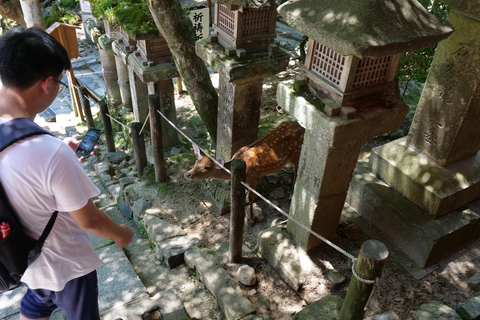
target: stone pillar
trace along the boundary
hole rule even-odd
[[[116,106],[120,104],[121,102],[120,90],[118,84],[118,78],[115,60],[115,56],[112,49],[112,42],[106,34],[104,34],[98,38],[98,45],[100,57],[102,65],[102,70],[105,83],[107,97],[107,101],[112,105]]]
[[[455,32],[438,45],[408,137],[397,140],[373,150],[370,159],[369,169],[374,179],[366,178],[366,173],[359,174],[356,182],[353,186],[349,203],[421,267],[429,266],[459,250],[479,237],[480,225],[480,207],[473,202],[480,198],[480,122],[480,37],[480,5],[477,0],[460,1],[444,1],[452,7],[447,20],[453,25]],[[382,214],[380,208],[389,208]]]
[[[142,82],[140,78],[136,74],[133,68],[129,64],[128,68],[130,88],[131,90],[131,95],[133,112],[135,121],[139,122],[143,124],[149,112],[148,105],[148,90],[147,83]]]
[[[160,80],[156,82],[152,82],[148,83],[148,94],[155,94],[159,96],[160,104],[160,110],[167,118],[170,121],[176,125],[179,125],[176,116],[175,101],[174,92],[174,88],[172,79],[166,79],[164,80]],[[162,144],[163,148],[169,148],[180,145],[180,141],[178,137],[178,132],[168,123],[162,118]]]
[[[143,123],[149,111],[148,106],[148,94],[155,94],[159,96],[161,112],[166,116],[169,121],[176,125],[177,123],[174,94],[174,89],[172,79],[179,76],[178,70],[173,62],[164,62],[156,64],[143,61],[139,54],[132,54],[128,56],[128,63],[130,83],[132,91],[132,103],[136,120]],[[162,142],[163,148],[169,148],[180,144],[177,131],[168,123],[162,117]]]
[[[244,146],[249,144],[257,139],[263,81],[264,78],[252,79],[238,83],[234,82],[230,82],[222,75],[220,75],[219,82],[219,96],[218,113],[217,136],[217,146],[216,156],[229,160],[237,150]]]
[[[220,76],[216,157],[220,156],[228,161],[238,149],[257,140],[263,78],[284,71],[288,64],[289,56],[278,49],[277,45],[271,45],[269,52],[261,52],[245,54],[245,50],[226,49],[217,43],[210,42],[207,38],[196,42],[196,54],[216,70]],[[242,57],[232,56],[236,54]]]
[[[115,58],[116,66],[118,77],[118,83],[123,106],[128,110],[132,111],[132,103],[130,86],[128,69],[127,65],[123,62],[121,58],[116,55]]]
[[[128,66],[128,56],[133,53],[132,47],[124,45],[123,40],[115,40],[112,44],[112,49],[115,54],[115,58],[116,66],[118,77],[118,81],[122,103],[125,108],[130,111],[133,111],[132,102],[132,95],[130,85]]]
[[[294,92],[294,82],[290,80],[279,84],[277,90],[277,102],[306,128],[295,188],[289,213],[301,224],[308,227],[327,239],[332,240],[337,229],[351,179],[363,142],[368,139],[399,127],[405,119],[409,107],[404,103],[397,101],[387,108],[379,106],[357,110],[355,116],[330,116],[322,111],[328,107],[322,106],[313,100],[309,101]],[[287,230],[302,248],[309,250],[321,244],[322,241],[297,225],[293,220],[289,219],[287,223]]]
[[[21,0],[20,2],[26,25],[27,28],[33,27],[37,27],[43,30],[46,30],[45,21],[41,9],[40,1],[36,0]]]

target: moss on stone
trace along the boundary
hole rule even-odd
[[[125,33],[135,40],[158,38],[160,35],[146,2],[142,1],[140,2],[121,2],[120,4],[114,12],[115,19],[122,27]]]

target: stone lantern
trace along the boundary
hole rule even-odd
[[[288,221],[286,230],[300,247],[308,251],[320,245],[322,241],[299,226],[295,219],[330,241],[334,238],[360,151],[364,141],[397,128],[404,122],[409,107],[404,103],[395,99],[393,78],[401,53],[429,47],[448,37],[454,30],[449,23],[429,13],[415,0],[370,0],[366,1],[348,0],[290,0],[278,7],[279,12],[289,25],[309,37],[306,62],[302,72],[315,98],[297,90],[300,86],[292,80],[280,83],[277,90],[277,102],[295,118],[306,129],[290,213],[295,218]],[[275,237],[274,232],[264,234]]]
[[[228,160],[241,147],[249,144],[257,139],[263,81],[264,77],[273,75],[286,69],[290,57],[280,50],[274,42],[277,10],[278,3],[274,0],[253,1],[249,0],[216,0],[215,5],[215,13],[213,27],[214,33],[207,38],[196,42],[196,54],[219,73],[219,100],[218,109],[217,144],[216,155]]]
[[[339,1],[291,0],[280,7],[280,13],[292,27],[309,36],[308,49],[302,72],[310,87],[320,97],[333,101],[339,107],[352,106],[357,109],[378,103],[387,105],[391,102],[395,86],[394,77],[401,54],[433,46],[453,31],[449,25],[425,10],[416,0],[402,1],[393,1],[387,4],[381,1]],[[332,115],[339,114],[334,111]]]
[[[173,61],[171,52],[165,39],[160,33],[150,17],[145,12],[144,3],[136,3],[132,5],[117,9],[114,14],[117,21],[122,26],[120,30],[122,38],[115,42],[112,48],[122,62],[122,68],[126,70],[130,87],[132,109],[135,121],[144,123],[149,113],[148,102],[148,95],[155,94],[159,96],[160,100],[161,112],[172,122],[176,124],[177,122],[172,78],[179,77],[178,71]],[[162,133],[163,147],[168,148],[179,145],[178,133],[162,119]],[[133,16],[135,21],[152,21],[141,25],[136,25],[130,20]],[[138,14],[145,15],[138,18]]]
[[[251,8],[240,2],[240,4],[227,4],[221,3],[226,1],[218,1],[215,5],[215,13],[213,27],[215,36],[213,38],[221,45],[226,48],[242,49],[247,53],[263,51],[267,51],[270,44],[274,43],[275,36],[276,14],[277,16],[276,7],[271,5]]]

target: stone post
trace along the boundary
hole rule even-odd
[[[132,102],[135,120],[143,123],[148,113],[148,95],[158,95],[160,104],[160,110],[173,124],[177,124],[174,94],[174,89],[172,79],[179,76],[178,70],[173,62],[151,63],[144,63],[139,55],[131,54],[128,58],[129,77],[132,93]],[[180,143],[177,131],[168,123],[162,118],[161,126],[162,128],[162,144],[163,148],[169,148],[176,146]]]
[[[391,131],[401,125],[408,110],[408,106],[400,101],[394,102],[390,107],[386,108],[379,106],[375,108],[359,110],[354,118],[350,119],[346,116],[330,116],[322,111],[329,108],[322,106],[313,100],[309,101],[294,92],[294,81],[287,81],[279,84],[277,91],[277,102],[306,128],[299,165],[298,174],[291,205],[290,214],[299,222],[326,238],[332,240],[337,229],[349,186],[362,144],[366,140],[380,134]],[[309,233],[289,219],[287,223],[287,231],[291,233],[300,246],[307,251],[321,244],[321,240]]]
[[[120,105],[121,101],[120,90],[118,84],[118,78],[115,60],[115,56],[112,49],[112,42],[108,36],[105,34],[98,38],[98,45],[100,57],[102,65],[102,70],[106,89],[108,103],[115,106]]]
[[[20,3],[24,17],[25,22],[27,28],[33,27],[37,27],[43,30],[46,30],[45,21],[41,9],[40,1],[36,0],[21,0]]]
[[[241,81],[240,83],[230,82],[222,75],[219,76],[219,98],[218,111],[217,134],[217,146],[216,156],[229,160],[237,150],[244,146],[249,144],[257,139],[260,112],[263,78],[254,79],[248,79],[248,81]]]
[[[196,42],[196,51],[198,55],[218,72],[220,77],[219,90],[218,122],[217,133],[217,145],[216,156],[229,160],[234,153],[241,147],[249,144],[257,139],[262,91],[263,78],[280,72],[286,69],[290,57],[279,50],[275,45],[271,45],[270,52],[263,52],[251,53],[237,57],[231,55],[246,53],[242,50],[227,49],[216,43],[210,42],[207,38]]]
[[[136,74],[132,66],[128,65],[128,70],[131,95],[133,112],[135,121],[141,122],[143,124],[148,114],[148,87],[146,83],[142,82],[140,78]]]
[[[130,111],[133,111],[132,106],[132,95],[130,86],[128,66],[128,57],[133,51],[128,48],[128,49],[118,39],[112,43],[112,49],[115,54],[115,60],[118,78],[118,82],[122,103],[125,108]]]
[[[480,225],[480,208],[472,202],[480,198],[480,163],[479,159],[480,141],[480,64],[480,4],[473,0],[459,1],[444,1],[452,8],[447,19],[453,26],[456,32],[438,45],[408,137],[397,140],[373,150],[370,159],[369,169],[375,179],[359,178],[352,189],[349,203],[383,233],[422,268],[437,262],[462,248],[479,237]],[[388,206],[388,219],[375,212],[378,205],[390,204],[393,199],[391,190],[395,190],[395,205]],[[367,207],[366,202],[376,205]],[[377,177],[382,181],[375,181]]]

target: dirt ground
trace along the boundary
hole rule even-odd
[[[480,268],[479,251],[473,245],[470,248],[439,264],[437,269],[420,280],[416,279],[391,257],[387,261],[376,291],[366,313],[366,317],[392,310],[399,319],[410,319],[412,311],[424,303],[435,300],[440,301],[453,308],[473,295],[466,282]],[[244,262],[255,268],[258,282],[253,286],[239,285],[254,305],[258,313],[269,313],[272,319],[289,319],[308,304],[330,294],[342,295],[346,293],[351,275],[351,261],[335,250],[328,247],[310,254],[318,269],[310,275],[300,293],[290,289],[264,259],[254,253],[244,258]],[[203,193],[203,181],[189,181],[184,178],[184,172],[192,167],[194,160],[184,158],[181,162],[167,160],[168,183],[160,186],[146,178],[137,189],[141,195],[152,202],[152,207],[159,208],[163,218],[182,227],[189,234],[196,234],[204,246],[212,248],[229,240],[229,214],[221,215]],[[175,93],[179,128],[204,148],[208,146],[208,138],[204,127],[201,123],[188,95]],[[278,82],[294,77],[297,71],[297,66],[294,62],[287,71],[265,80],[261,111],[262,123],[273,123],[287,114],[276,104],[275,94]],[[272,178],[263,181],[259,191],[268,198],[274,200],[283,210],[288,212],[289,206],[288,199],[290,192],[291,169],[286,168]],[[255,210],[262,213],[267,217],[263,221],[245,229],[244,244],[254,250],[259,232],[269,227],[274,223],[286,220],[283,216],[260,199],[255,205]],[[368,238],[359,228],[342,218],[334,243],[356,256],[361,245]],[[366,141],[360,157],[367,156],[371,148],[389,141],[388,135]],[[238,265],[228,265],[223,266],[236,280],[236,272]],[[218,75],[212,75],[214,86],[218,83]],[[193,154],[191,149],[185,150]]]

